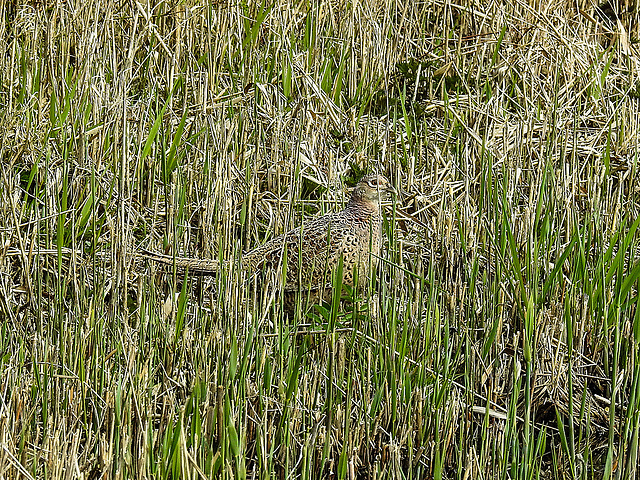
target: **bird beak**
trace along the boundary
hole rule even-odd
[[[397,200],[398,191],[390,185],[385,189],[385,196],[387,199],[391,199],[396,198]]]
[[[390,186],[386,189],[387,193],[393,196],[398,196],[398,192],[395,188],[390,185],[388,185]]]

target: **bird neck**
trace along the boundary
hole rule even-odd
[[[380,216],[380,211],[379,204],[376,202],[370,201],[360,197],[356,196],[352,196],[349,201],[346,207],[347,210],[351,210],[357,212],[360,216],[364,215],[369,216]]]

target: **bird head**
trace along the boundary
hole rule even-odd
[[[352,194],[352,201],[364,201],[377,204],[384,199],[390,194],[396,192],[389,182],[384,176],[376,174],[371,174],[362,178],[356,186]]]

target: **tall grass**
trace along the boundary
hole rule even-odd
[[[0,165],[0,478],[320,478],[636,478],[640,408],[639,239],[637,9],[620,11],[572,2],[442,2],[215,2],[0,4]],[[336,288],[331,304],[303,310],[286,317],[275,277],[260,283],[238,268],[242,252],[317,215],[342,208],[348,189],[367,170],[384,174],[404,193],[385,207],[385,248],[375,276],[356,292]],[[226,266],[217,277],[201,278],[146,263],[134,254],[139,247],[218,259]]]

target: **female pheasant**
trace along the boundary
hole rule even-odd
[[[375,174],[363,177],[354,189],[344,210],[322,216],[274,238],[243,255],[241,261],[242,268],[250,272],[274,270],[281,271],[283,258],[287,260],[283,289],[287,292],[321,290],[331,286],[331,272],[335,270],[342,257],[343,269],[342,283],[353,287],[355,275],[361,279],[368,277],[371,267],[376,266],[382,240],[382,218],[380,202],[387,194],[396,192],[384,176]],[[142,256],[161,263],[189,269],[191,274],[208,275],[214,274],[221,269],[218,260],[177,257],[144,251]]]

